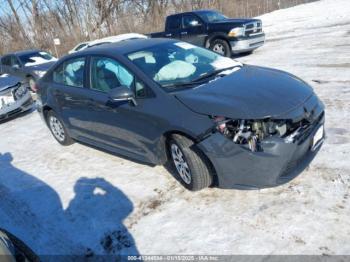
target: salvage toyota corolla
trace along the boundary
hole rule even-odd
[[[197,190],[210,186],[225,188],[259,188],[279,185],[292,179],[308,165],[319,149],[324,139],[324,107],[309,85],[293,75],[277,70],[241,64],[205,49],[182,42],[164,39],[139,39],[95,47],[63,58],[38,82],[39,96],[39,111],[57,141],[66,146],[75,140],[144,162],[159,164],[172,163],[182,184],[190,190]]]

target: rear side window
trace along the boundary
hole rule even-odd
[[[88,44],[86,43],[82,43],[84,44],[80,44],[77,48],[76,46],[75,51],[79,51],[80,50]]]
[[[180,29],[181,25],[181,21],[180,16],[173,16],[168,18],[168,22],[167,29],[173,30]]]
[[[77,58],[75,59],[69,60],[65,62],[53,71],[53,81],[56,83],[65,85],[70,86],[79,87],[83,87],[84,79],[85,62],[85,58]]]

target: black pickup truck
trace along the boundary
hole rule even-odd
[[[231,19],[216,11],[210,10],[199,10],[195,11],[171,15],[167,17],[165,27],[165,32],[151,33],[150,36],[154,38],[159,38],[163,37],[172,38],[176,38],[200,46],[206,47],[216,52],[229,57],[233,54],[252,52],[255,49],[263,45],[265,40],[265,35],[262,29],[262,22],[258,19]]]

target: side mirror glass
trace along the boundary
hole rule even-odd
[[[109,97],[110,101],[118,102],[123,101],[131,101],[136,107],[137,103],[134,94],[131,89],[125,86],[120,86],[109,91]]]

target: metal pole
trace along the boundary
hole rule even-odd
[[[58,58],[59,58],[57,48],[55,44],[54,45],[56,56]]]

